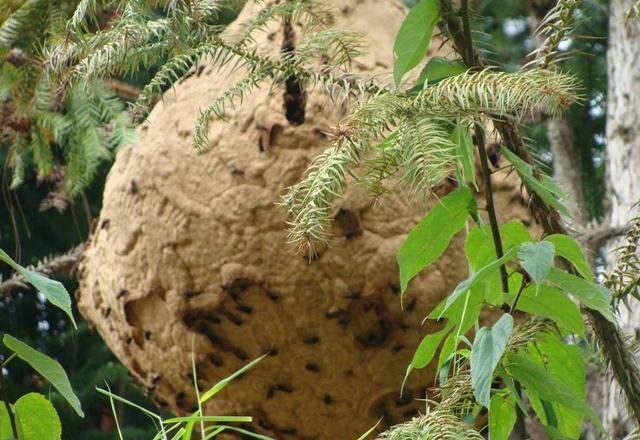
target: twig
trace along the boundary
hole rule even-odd
[[[583,230],[578,230],[582,239],[587,245],[589,249],[599,249],[607,242],[612,239],[622,235],[626,232],[627,227],[617,226],[612,226],[608,223],[599,223],[595,225],[589,225]]]
[[[55,273],[70,272],[77,264],[84,249],[84,242],[66,253],[46,260],[33,267],[29,267],[30,270],[47,275],[51,275]],[[4,296],[8,295],[14,290],[20,288],[26,288],[27,284],[26,279],[21,275],[17,273],[11,277],[0,283],[0,296]]]
[[[104,83],[107,88],[120,97],[130,101],[136,101],[141,93],[140,89],[132,85],[122,81],[115,79],[104,80]]]

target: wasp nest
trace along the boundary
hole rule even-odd
[[[243,73],[222,74],[205,69],[196,72],[165,95],[138,132],[137,144],[119,151],[106,185],[100,220],[83,257],[78,297],[81,313],[93,324],[116,355],[146,386],[157,402],[180,414],[192,411],[195,405],[192,374],[192,343],[195,339],[195,361],[199,386],[204,390],[263,353],[270,355],[205,406],[208,414],[252,415],[255,421],[250,428],[280,439],[347,439],[357,437],[383,416],[385,425],[400,422],[417,414],[424,406],[425,386],[432,382],[433,372],[430,368],[412,373],[401,398],[399,390],[406,368],[418,343],[430,329],[421,319],[466,275],[461,236],[456,239],[441,260],[412,282],[401,309],[396,252],[410,229],[423,215],[431,202],[410,197],[401,191],[388,195],[376,206],[358,186],[352,184],[335,209],[334,242],[312,260],[288,246],[284,211],[275,205],[287,187],[300,180],[311,159],[326,147],[326,131],[345,115],[344,109],[330,103],[320,92],[309,91],[304,114],[283,108],[283,91],[263,89],[246,97],[227,122],[213,122],[210,134],[212,151],[198,156],[191,147],[191,134],[198,112]],[[389,72],[392,66],[392,45],[406,10],[390,0],[335,0],[337,27],[362,32],[369,50],[354,63],[354,70],[364,73]],[[497,206],[511,217],[526,217],[524,208],[512,199],[518,183],[500,180],[497,184]],[[274,30],[260,41],[261,48],[279,50],[283,32]],[[236,22],[241,24],[258,11],[250,3]]]

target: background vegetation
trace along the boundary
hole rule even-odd
[[[52,152],[49,165],[26,153],[21,159],[25,163],[23,175],[17,181],[15,162],[17,154],[13,146],[16,142],[15,133],[5,117],[0,125],[3,136],[0,146],[0,161],[6,164],[1,171],[3,201],[0,205],[0,247],[15,256],[24,265],[35,264],[48,257],[66,252],[85,240],[100,209],[102,189],[114,150],[127,138],[121,133],[115,141],[103,138],[101,147],[87,148],[86,140],[77,140],[82,154],[77,162],[95,164],[91,170],[67,171],[75,166],[72,152],[78,146],[58,144]],[[12,334],[61,361],[85,407],[86,419],[78,419],[53,392],[52,399],[62,419],[66,439],[113,439],[114,422],[107,399],[96,398],[94,388],[106,381],[116,393],[150,408],[154,405],[149,402],[95,333],[79,320],[79,330],[73,331],[61,311],[46,305],[42,298],[25,290],[0,298],[0,332]],[[603,157],[606,90],[606,47],[608,3],[590,0],[584,10],[589,11],[589,16],[582,17],[575,34],[590,38],[575,38],[562,50],[581,56],[568,56],[562,67],[580,78],[586,99],[584,105],[571,107],[567,115],[575,136],[574,146],[584,169],[583,186],[589,209],[589,217],[603,219],[604,171]],[[481,30],[476,39],[483,55],[510,72],[518,70],[533,46],[529,21],[535,1],[480,0],[475,7],[478,15],[473,28]],[[48,395],[50,388],[26,366],[12,365],[8,372],[11,396],[34,390]],[[152,438],[152,432],[145,417],[120,405],[117,409],[127,438]],[[20,49],[29,56],[37,55],[44,34],[61,23],[51,20],[22,32],[30,37],[21,39]],[[550,172],[553,168],[544,121],[526,130],[541,161]],[[140,90],[149,82],[148,70],[119,79]],[[4,80],[11,77],[15,65],[8,62],[12,54],[6,50],[0,53],[3,58],[0,74]],[[71,13],[76,1],[56,2],[62,15]],[[12,98],[6,88],[2,92],[6,110]],[[65,280],[69,292],[75,289],[72,276]],[[103,125],[109,118],[97,118],[94,125]],[[3,265],[1,271],[4,279],[11,274]],[[232,18],[224,15],[219,21],[226,22]],[[101,26],[99,21],[91,26]]]

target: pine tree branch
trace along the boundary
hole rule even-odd
[[[105,87],[114,93],[119,96],[130,101],[136,101],[140,95],[141,91],[139,88],[120,80],[114,79],[109,79],[104,81]]]

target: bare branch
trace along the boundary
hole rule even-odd
[[[49,276],[58,273],[71,273],[77,265],[86,244],[82,243],[64,254],[58,255],[44,260],[35,266],[29,266],[28,269]],[[21,288],[27,288],[28,284],[23,276],[16,273],[11,277],[0,283],[0,296],[7,296],[14,290]]]

